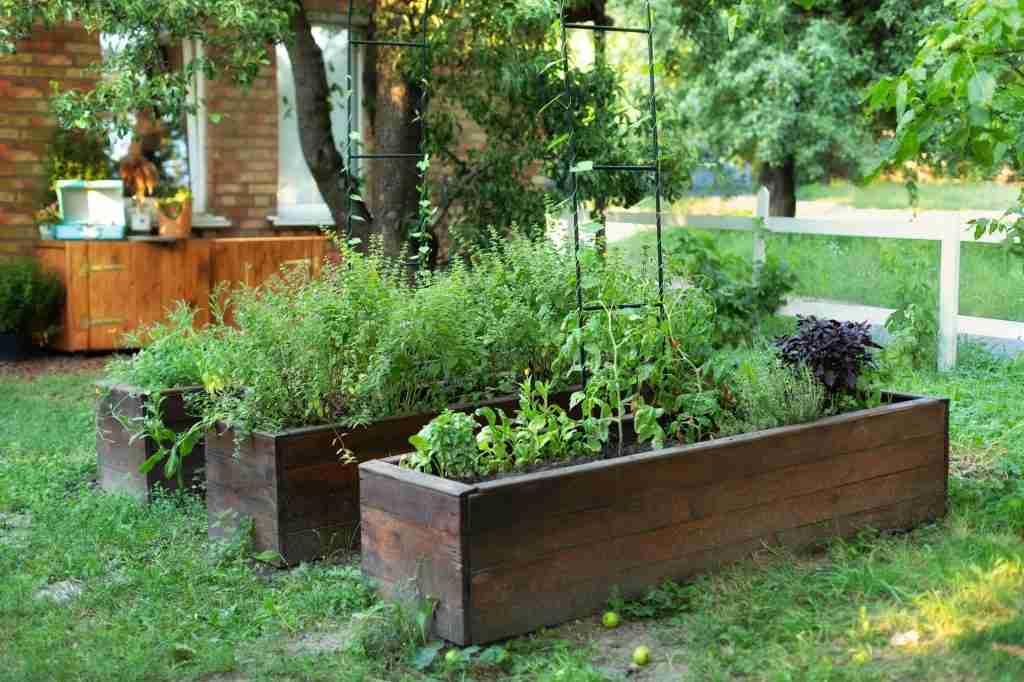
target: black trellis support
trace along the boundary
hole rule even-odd
[[[355,170],[354,162],[358,160],[389,160],[416,159],[424,163],[427,159],[427,141],[428,130],[426,118],[426,110],[428,103],[428,85],[430,78],[430,48],[428,30],[428,23],[432,2],[427,2],[421,21],[421,30],[422,40],[418,42],[393,40],[370,40],[353,38],[353,11],[355,2],[351,0],[348,3],[348,22],[349,37],[347,46],[348,52],[347,85],[348,101],[346,146],[347,158],[347,171],[353,179],[355,188],[360,186],[360,176]],[[422,53],[423,71],[418,116],[422,131],[419,153],[383,153],[365,154],[353,152],[354,117],[358,109],[359,103],[356,97],[354,68],[355,46],[378,46],[420,49]],[[354,206],[356,198],[354,190],[349,192],[348,202],[346,238],[351,238],[353,227]],[[421,182],[425,182],[428,169],[425,162],[420,171]]]
[[[572,222],[576,271],[576,292],[578,315],[578,326],[582,336],[587,313],[605,310],[603,306],[583,303],[582,265],[580,255],[579,186],[576,168],[577,160],[575,109],[571,87],[568,41],[568,30],[573,29],[601,32],[616,32],[646,35],[647,45],[651,126],[651,147],[653,163],[647,164],[593,164],[592,170],[599,172],[622,172],[653,173],[655,182],[657,269],[658,277],[658,301],[654,303],[649,302],[633,303],[611,306],[611,310],[631,310],[657,306],[664,314],[664,263],[662,233],[662,200],[659,133],[658,128],[653,35],[653,12],[649,0],[645,1],[646,28],[619,27],[566,22],[565,0],[561,0],[560,13],[566,116],[569,129],[569,157],[566,164],[570,178],[570,188],[572,208]],[[583,384],[587,383],[586,351],[581,342],[580,363]]]

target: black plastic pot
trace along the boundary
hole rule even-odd
[[[31,353],[31,348],[29,343],[21,336],[15,333],[0,333],[0,362],[17,362],[27,359]]]

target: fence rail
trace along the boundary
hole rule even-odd
[[[755,263],[764,262],[766,247],[761,230],[767,233],[940,241],[938,367],[941,371],[955,368],[957,356],[957,338],[961,333],[1004,340],[1018,340],[1024,338],[1024,323],[959,315],[961,243],[965,242],[980,243],[1003,243],[999,236],[987,235],[976,240],[973,227],[953,218],[939,224],[928,225],[915,221],[873,222],[868,225],[841,220],[786,218],[768,216],[769,194],[765,187],[758,192],[757,215],[753,217],[663,214],[663,225],[708,230],[746,231],[755,233],[753,258]],[[794,298],[779,312],[786,315],[810,314],[837,319],[864,321],[881,324],[893,313],[891,309],[825,300]],[[607,219],[611,224],[655,225],[655,215],[650,212],[623,211],[610,213]]]

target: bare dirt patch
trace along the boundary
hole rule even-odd
[[[635,680],[647,682],[677,682],[685,676],[688,671],[687,661],[688,653],[682,643],[679,628],[669,628],[657,621],[627,622],[614,629],[604,628],[596,618],[566,625],[559,629],[563,636],[593,650],[592,662],[595,668],[614,680]],[[641,667],[632,663],[633,651],[640,646],[647,646],[651,653],[649,665]]]
[[[20,362],[0,362],[0,377],[13,377],[31,380],[41,376],[53,374],[70,374],[92,372],[99,372],[114,355],[110,353],[90,354],[61,353],[41,351],[38,355]]]

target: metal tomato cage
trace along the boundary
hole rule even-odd
[[[391,40],[370,40],[353,38],[353,12],[355,3],[350,0],[348,4],[347,17],[347,25],[349,30],[347,76],[347,97],[348,101],[346,146],[347,160],[347,171],[351,174],[355,188],[361,187],[360,176],[356,171],[354,162],[365,160],[418,160],[420,169],[420,183],[426,182],[428,156],[426,150],[428,130],[426,118],[426,109],[429,101],[428,94],[428,86],[430,75],[430,49],[428,33],[428,21],[433,1],[427,1],[421,21],[421,42]],[[355,46],[370,46],[421,49],[422,63],[422,85],[419,104],[417,113],[422,130],[419,153],[377,153],[373,154],[357,153],[353,152],[354,118],[360,105],[356,97],[354,65],[355,61]],[[352,238],[353,220],[363,220],[354,215],[354,205],[357,200],[362,201],[362,197],[357,197],[354,191],[350,191],[348,196],[347,227],[346,237]]]
[[[426,150],[428,132],[426,109],[429,101],[428,88],[431,73],[428,25],[432,2],[427,2],[421,22],[422,41],[375,40],[355,39],[351,37],[354,3],[348,2],[348,24],[350,35],[348,42],[348,134],[346,139],[347,167],[357,187],[361,185],[353,162],[364,160],[418,160],[420,164],[420,181],[426,182],[428,156]],[[418,114],[422,132],[419,153],[354,153],[353,148],[353,123],[357,107],[354,66],[354,47],[362,45],[418,49],[422,51],[422,86]],[[653,173],[655,188],[658,301],[621,304],[615,306],[616,310],[638,309],[655,305],[664,313],[664,263],[663,248],[662,193],[653,36],[653,12],[649,0],[645,2],[646,29],[566,22],[566,0],[560,0],[560,18],[566,123],[569,130],[569,156],[565,162],[570,181],[576,284],[578,326],[582,333],[587,313],[604,309],[601,305],[585,303],[583,292],[579,213],[579,185],[577,169],[576,122],[573,92],[570,78],[568,36],[570,29],[604,33],[625,33],[645,35],[647,42],[649,95],[652,162],[622,165],[594,163],[591,170],[598,172]],[[347,236],[351,237],[353,219],[363,219],[354,215],[354,203],[361,198],[351,191],[348,198]],[[582,377],[585,384],[587,378],[585,349],[581,346],[580,355]]]
[[[651,144],[652,162],[647,164],[615,165],[595,162],[591,169],[596,172],[615,172],[650,173],[654,175],[656,212],[656,236],[658,291],[658,301],[621,304],[612,307],[616,310],[626,310],[657,306],[664,315],[664,263],[662,237],[662,190],[656,92],[653,34],[653,12],[649,0],[645,1],[646,29],[566,22],[566,0],[561,0],[560,14],[565,106],[567,126],[569,130],[569,157],[566,161],[567,174],[570,178],[570,186],[575,263],[576,267],[576,291],[579,328],[582,334],[587,313],[603,310],[604,306],[586,303],[583,299],[582,267],[580,255],[579,188],[577,164],[576,121],[569,65],[568,30],[583,30],[601,33],[627,33],[645,35],[647,40],[648,71],[651,126]],[[583,384],[587,383],[586,352],[581,342],[580,351],[580,362]]]

